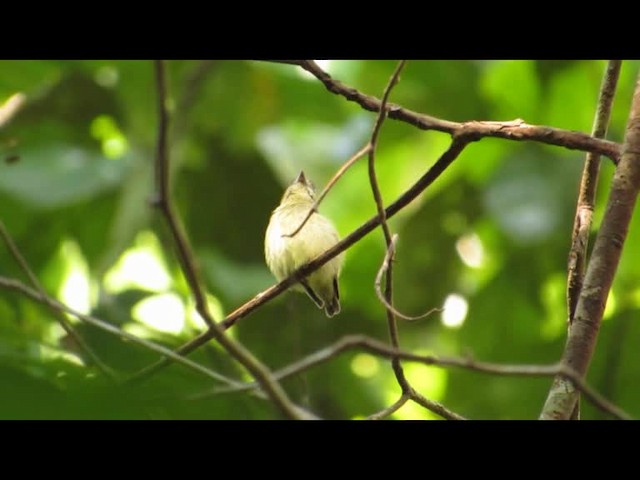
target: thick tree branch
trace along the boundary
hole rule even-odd
[[[621,255],[640,186],[640,75],[637,82],[634,94],[621,158],[614,175],[606,209],[587,269],[562,359],[562,363],[576,371],[581,377],[586,374],[593,354],[605,305]],[[557,377],[554,381],[541,414],[541,419],[567,419],[574,409],[579,394],[572,383],[561,377]]]
[[[402,121],[413,125],[422,130],[432,130],[448,133],[454,137],[464,134],[477,140],[486,137],[493,137],[519,141],[534,141],[566,148],[605,155],[616,164],[620,156],[621,146],[613,142],[594,138],[581,132],[564,130],[546,126],[529,125],[520,119],[502,122],[490,121],[473,121],[461,123],[444,120],[418,113],[390,103],[387,107],[389,118]],[[380,110],[381,101],[375,97],[364,94],[355,89],[333,78],[314,62],[310,60],[286,61],[299,66],[319,79],[329,91],[356,103],[366,110],[376,112]]]
[[[568,325],[572,323],[579,295],[582,285],[586,263],[589,234],[591,228],[600,164],[600,155],[588,151],[586,158],[581,180],[572,234],[572,239],[568,259],[567,298],[567,305]],[[618,79],[622,62],[618,60],[610,60],[607,65],[600,90],[592,134],[593,138],[604,138],[607,131]],[[579,401],[577,401],[571,419],[579,419]]]

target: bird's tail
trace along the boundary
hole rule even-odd
[[[340,305],[340,298],[337,278],[334,278],[331,286],[329,290],[322,290],[314,291],[307,280],[300,281],[300,283],[304,290],[319,308],[323,308],[327,316],[331,317],[339,313],[341,308]]]
[[[331,317],[339,313],[341,308],[340,303],[338,299],[334,297],[331,301],[326,303],[324,308],[325,312],[328,317]]]
[[[326,299],[324,307],[325,312],[328,317],[331,317],[339,313],[341,308],[340,303],[339,287],[338,285],[337,278],[333,278],[333,290],[331,298]]]

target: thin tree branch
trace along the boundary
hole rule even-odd
[[[274,377],[280,380],[293,376],[330,360],[347,351],[356,349],[387,358],[397,357],[403,360],[441,368],[460,368],[482,373],[506,376],[541,377],[547,377],[559,375],[573,382],[578,390],[582,392],[595,406],[615,417],[621,419],[631,419],[630,415],[617,406],[610,402],[588,385],[576,371],[570,367],[561,363],[549,365],[512,365],[478,361],[469,357],[449,357],[418,354],[392,348],[382,342],[363,335],[349,335],[342,338],[330,345],[310,354],[295,362],[274,372]],[[251,390],[260,387],[254,382],[247,383],[242,387],[221,387],[214,390],[209,394],[217,394]]]
[[[375,168],[375,156],[379,134],[386,115],[386,107],[391,90],[396,83],[405,64],[404,59],[398,63],[384,91],[380,109],[371,136],[368,160],[368,171],[371,188],[376,206],[379,222],[383,232],[387,252],[393,252],[391,235],[385,212],[384,204],[378,183]],[[412,389],[404,373],[400,360],[392,357],[392,368],[403,393],[409,394]],[[390,342],[395,349],[399,349],[399,338],[396,320],[393,311],[385,308],[386,313]],[[385,296],[386,304],[393,305],[392,270],[391,262],[386,272]],[[393,261],[393,253],[391,253],[391,261]]]
[[[104,374],[112,380],[117,380],[117,376],[113,370],[101,360],[97,354],[93,351],[81,335],[75,330],[71,324],[59,310],[54,307],[52,303],[46,301],[45,304],[52,312],[60,325],[69,336],[74,340],[77,345],[88,357],[91,362]],[[10,252],[28,278],[33,287],[41,294],[44,299],[49,299],[44,289],[31,269],[8,232],[3,222],[0,219],[0,233]]]
[[[402,121],[413,125],[422,130],[432,130],[448,133],[454,137],[463,133],[478,140],[487,137],[494,137],[517,141],[533,141],[580,151],[591,152],[606,156],[617,164],[622,146],[614,142],[594,138],[584,133],[545,126],[530,125],[519,119],[504,122],[488,121],[472,121],[461,123],[444,120],[418,113],[394,104],[388,104],[387,109],[389,118]],[[364,94],[355,89],[333,78],[314,62],[310,60],[286,61],[286,63],[298,65],[319,79],[330,92],[342,96],[348,100],[356,103],[366,110],[376,112],[380,110],[381,101],[375,97]]]
[[[433,308],[423,314],[416,316],[408,316],[399,311],[392,305],[388,303],[382,291],[381,285],[382,281],[382,277],[390,266],[395,251],[395,247],[398,237],[395,233],[392,238],[391,244],[387,250],[384,260],[376,276],[375,283],[375,288],[378,298],[385,308],[392,311],[396,317],[398,317],[408,321],[415,321],[426,317],[436,312],[442,311],[442,308]]]
[[[209,342],[214,336],[211,329],[201,333],[196,337],[176,349],[174,353],[185,356]],[[127,380],[127,383],[138,383],[144,381],[157,372],[170,364],[170,360],[164,357],[156,362],[142,369]]]
[[[409,393],[411,400],[425,408],[439,415],[445,419],[450,420],[466,420],[466,418],[450,410],[440,403],[429,399],[425,397],[415,390],[412,387]]]
[[[626,131],[622,155],[613,178],[606,210],[594,246],[578,301],[561,362],[576,371],[581,377],[586,374],[593,354],[605,305],[621,255],[640,186],[640,75],[637,80]],[[557,377],[554,381],[540,416],[543,419],[568,419],[574,409],[578,396],[576,389],[562,377]]]
[[[157,204],[164,216],[170,229],[178,250],[181,269],[188,281],[189,287],[195,298],[197,310],[209,327],[208,333],[219,342],[221,346],[257,380],[274,404],[286,417],[294,419],[306,419],[310,417],[301,413],[300,409],[291,402],[286,393],[272,376],[268,368],[254,356],[251,352],[238,342],[225,335],[224,331],[214,320],[209,311],[205,296],[190,246],[172,206],[169,189],[169,163],[167,143],[167,136],[169,117],[167,106],[167,93],[164,62],[158,59],[154,64],[158,95],[158,113],[159,117],[156,164],[158,187],[159,194]]]
[[[301,267],[289,277],[261,292],[229,314],[219,325],[225,330],[233,326],[238,321],[247,316],[262,305],[274,299],[296,283],[297,279],[308,275],[354,244],[376,228],[379,224],[379,218],[377,214],[331,248],[306,265]],[[460,154],[468,144],[470,140],[461,135],[455,138],[448,148],[428,171],[410,188],[406,191],[393,203],[387,207],[385,211],[387,218],[390,218],[409,204],[416,198],[443,173],[446,169]],[[190,353],[214,338],[213,329],[210,329],[179,348],[177,352],[183,355]],[[142,381],[170,363],[167,359],[160,359],[159,361],[142,370],[129,379],[129,381]]]
[[[438,402],[433,401],[428,399],[412,389],[410,392],[404,393],[401,396],[396,402],[388,407],[378,412],[367,417],[367,420],[378,420],[383,419],[394,413],[402,407],[407,401],[411,400],[425,408],[435,413],[448,420],[466,420],[465,418],[456,413],[451,411]]]
[[[167,143],[167,135],[169,127],[169,116],[167,106],[167,93],[164,64],[162,60],[154,61],[158,93],[158,112],[159,118],[156,159],[157,195],[155,204],[161,211],[171,232],[177,249],[179,262],[188,284],[195,298],[196,309],[200,314],[207,325],[211,327],[214,322],[208,310],[205,293],[202,289],[197,267],[182,226],[174,210],[170,200],[169,167]]]
[[[384,91],[378,115],[372,133],[370,143],[368,167],[369,177],[372,191],[376,205],[381,227],[383,231],[387,249],[391,246],[391,234],[387,222],[383,199],[379,187],[375,167],[375,156],[379,134],[387,112],[386,108],[391,90],[397,83],[401,72],[405,64],[404,60],[399,62],[393,73]],[[386,273],[389,275],[389,268]]]
[[[403,393],[398,400],[388,407],[367,417],[366,420],[380,420],[386,418],[394,413],[407,403],[410,398],[408,394]]]
[[[591,226],[600,165],[600,155],[588,151],[586,158],[581,180],[572,234],[571,248],[569,253],[568,264],[567,299],[569,325],[572,322],[583,280],[587,254],[589,233]],[[592,133],[594,138],[602,138],[606,136],[616,88],[622,61],[612,60],[608,64],[602,81]]]
[[[572,234],[571,246],[568,257],[567,304],[568,325],[572,323],[580,291],[583,281],[586,264],[589,234],[591,228],[600,164],[600,155],[588,151],[586,158],[581,180]],[[607,131],[618,79],[622,62],[618,60],[609,60],[604,74],[600,90],[592,132],[593,138],[604,138]],[[580,418],[579,398],[571,418],[576,419]]]

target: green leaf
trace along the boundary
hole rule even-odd
[[[32,208],[43,210],[53,210],[79,202],[88,200],[105,191],[116,187],[126,172],[127,162],[109,160],[82,149],[71,146],[56,145],[49,148],[23,152],[24,161],[14,168],[8,169],[0,178],[0,190]]]

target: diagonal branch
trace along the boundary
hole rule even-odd
[[[487,121],[473,121],[462,123],[444,120],[418,113],[390,103],[387,107],[389,118],[405,122],[423,130],[432,130],[448,133],[454,137],[463,133],[478,140],[487,137],[494,137],[517,141],[533,141],[581,151],[592,152],[606,156],[617,164],[621,150],[621,145],[608,141],[594,138],[581,132],[564,130],[546,126],[529,125],[520,119],[505,122]],[[380,111],[381,101],[375,97],[364,94],[355,89],[333,78],[313,61],[309,60],[286,61],[299,66],[319,79],[330,92],[342,96],[348,100],[356,103],[366,110],[376,112]]]
[[[607,205],[600,229],[596,239],[577,304],[562,359],[562,364],[572,368],[582,377],[586,375],[595,347],[605,305],[620,258],[640,187],[640,76],[638,76],[625,136],[625,140],[621,158],[614,175]],[[569,382],[564,378],[556,376],[540,416],[543,419],[567,419],[574,410],[579,393],[574,386],[576,382]]]
[[[172,359],[173,361],[222,383],[229,385],[238,387],[241,383],[226,377],[199,364],[179,355],[167,348],[145,339],[139,337],[95,317],[81,313],[50,297],[44,292],[31,288],[16,280],[0,276],[0,287],[19,292],[24,295],[33,300],[59,312],[65,312],[99,329],[107,332],[132,343],[138,345]]]
[[[81,335],[75,330],[71,324],[59,309],[55,308],[54,303],[51,302],[44,289],[20,252],[17,246],[9,234],[3,222],[0,219],[0,233],[10,252],[26,275],[33,287],[40,293],[41,297],[45,300],[44,304],[51,310],[58,322],[67,334],[73,339],[80,349],[84,351],[97,368],[110,379],[115,380],[118,378],[113,369],[106,365],[90,347]]]
[[[439,415],[443,418],[449,420],[466,420],[466,418],[450,410],[446,407],[440,403],[436,401],[428,399],[418,392],[416,390],[412,389],[409,394],[412,401],[433,412]]]

